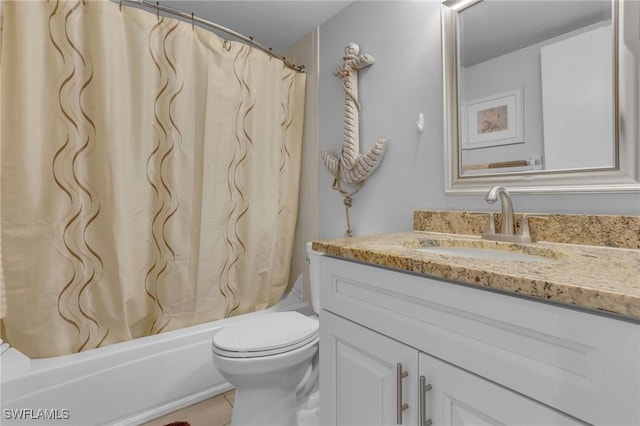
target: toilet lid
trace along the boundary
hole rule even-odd
[[[248,357],[272,355],[289,351],[305,345],[317,339],[319,329],[317,319],[312,319],[296,312],[278,312],[251,317],[224,328],[213,336],[213,350],[220,355],[231,357]]]

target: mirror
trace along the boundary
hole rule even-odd
[[[445,167],[447,192],[472,193],[484,191],[496,184],[508,186],[511,192],[583,192],[640,191],[640,158],[638,109],[640,41],[640,6],[634,1],[554,0],[449,0],[442,4],[443,61],[445,120]]]

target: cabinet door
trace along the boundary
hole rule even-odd
[[[320,368],[321,373],[320,384],[322,393],[320,415],[320,424],[325,425],[365,426],[386,425],[415,425],[417,421],[417,394],[416,389],[418,352],[414,349],[345,319],[322,310],[320,316]],[[402,405],[407,404],[402,413],[401,423],[398,423],[398,391],[402,392]],[[398,389],[398,364],[402,364],[402,371],[408,374],[400,379],[401,385]]]
[[[427,385],[431,385],[431,389],[424,392],[425,412],[425,419],[431,419],[434,425],[478,426],[493,425],[529,425],[533,426],[578,425],[586,424],[517,393],[431,356],[419,353],[419,376],[425,376]]]

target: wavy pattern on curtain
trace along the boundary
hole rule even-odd
[[[2,338],[33,358],[67,354],[260,309],[276,304],[287,287],[298,201],[305,76],[286,68],[281,62],[244,44],[227,42],[199,27],[134,9],[122,8],[106,1],[3,2],[0,77],[1,236],[7,307]]]
[[[181,69],[173,56],[173,41],[180,23],[176,22],[166,26],[162,17],[153,27],[149,36],[149,51],[159,76],[154,103],[154,119],[153,124],[156,132],[157,142],[146,161],[147,178],[156,198],[156,204],[151,225],[151,232],[156,254],[145,276],[145,285],[146,293],[153,301],[156,313],[151,328],[151,333],[164,331],[169,322],[157,287],[163,275],[175,260],[175,252],[167,236],[168,224],[177,211],[179,206],[171,186],[171,177],[166,175],[166,164],[171,159],[176,143],[181,143],[182,135],[172,115],[173,104],[184,88]]]
[[[64,118],[65,138],[52,159],[53,178],[58,187],[68,198],[68,212],[54,231],[61,251],[72,267],[71,275],[65,283],[57,298],[57,306],[60,317],[75,328],[79,335],[77,351],[99,346],[109,334],[98,321],[88,297],[104,266],[102,259],[87,239],[87,232],[92,223],[100,214],[100,204],[84,167],[87,155],[94,149],[96,142],[96,128],[90,114],[84,106],[87,88],[93,80],[93,66],[82,42],[80,31],[81,3],[67,4],[69,10],[63,10],[57,2],[49,16],[49,37],[62,62],[61,79],[58,89],[58,107]],[[64,19],[64,25],[53,25],[56,20]]]

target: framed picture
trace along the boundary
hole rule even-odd
[[[462,103],[462,149],[468,150],[503,145],[524,143],[523,88],[514,90],[475,100]]]

